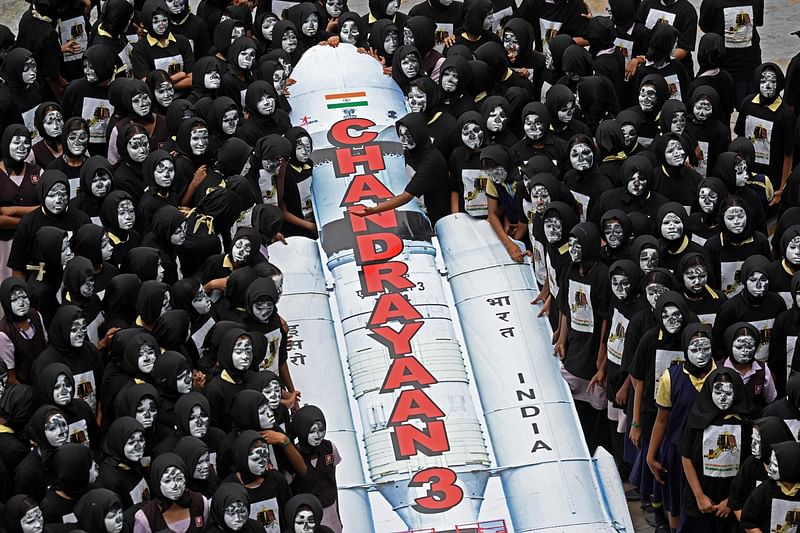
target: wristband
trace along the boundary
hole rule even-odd
[[[281,446],[285,448],[286,446],[287,448],[290,443],[290,441],[288,438],[283,442],[282,441]]]
[[[631,425],[632,428],[641,429],[641,425],[638,423],[633,421],[632,420]]]

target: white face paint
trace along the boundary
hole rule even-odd
[[[234,368],[240,371],[244,371],[248,369],[253,359],[253,350],[251,341],[249,337],[243,336],[236,340],[232,353],[232,363]]]
[[[764,70],[761,75],[759,85],[759,91],[761,95],[767,98],[773,98],[777,93],[777,74],[771,70]]]
[[[707,277],[708,275],[706,267],[702,265],[695,265],[688,268],[682,276],[685,288],[693,293],[700,293],[704,288],[707,283]]]
[[[409,129],[405,126],[401,124],[397,127],[399,139],[404,150],[412,151],[416,146],[416,142]]]
[[[489,112],[486,123],[486,127],[490,132],[495,133],[502,131],[507,119],[506,113],[502,106],[497,106]]]
[[[624,143],[625,147],[629,149],[633,147],[638,140],[638,132],[635,126],[631,124],[625,124],[621,126],[622,134],[623,132]]]
[[[123,199],[117,206],[117,215],[119,228],[125,231],[131,230],[135,222],[135,209],[131,200],[127,199]]]
[[[555,216],[549,216],[544,218],[543,223],[543,227],[546,239],[550,244],[555,243],[560,241],[562,237],[563,228],[561,219]]]
[[[188,420],[189,432],[191,436],[201,439],[205,437],[209,427],[209,418],[208,416],[199,405],[194,405]]]
[[[749,177],[748,172],[747,163],[745,159],[741,159],[735,163],[735,181],[736,187],[742,187],[746,186],[748,177]]]
[[[157,269],[156,280],[160,282],[163,281],[165,270],[163,264],[159,258],[157,265]]]
[[[650,283],[645,288],[645,296],[647,301],[651,308],[655,308],[655,305],[657,301],[664,293],[668,292],[668,288],[663,285],[656,283]]]
[[[210,298],[205,291],[201,284],[198,291],[192,300],[191,304],[195,311],[200,315],[204,315],[210,312],[212,306],[212,302]]]
[[[281,397],[282,395],[281,386],[278,380],[271,380],[263,390],[262,388],[262,394],[267,398],[270,408],[274,410],[277,409],[280,404]]]
[[[279,69],[274,71],[273,76],[273,86],[279,95],[284,94],[289,74],[288,75],[289,70],[284,68],[285,69]]]
[[[393,54],[399,46],[399,35],[397,31],[391,30],[393,31],[388,31],[384,39],[383,43],[386,54]]]
[[[152,427],[155,422],[158,412],[155,400],[152,398],[142,398],[136,408],[135,417],[138,422],[146,429]]]
[[[392,17],[396,14],[400,7],[400,0],[389,0],[386,6],[386,14],[391,17]]]
[[[325,0],[325,8],[328,15],[332,18],[338,18],[342,14],[343,8],[343,0]]]
[[[530,190],[531,201],[534,205],[535,209],[538,214],[542,214],[552,199],[548,190],[544,185],[536,184]]]
[[[98,77],[95,70],[89,61],[85,57],[83,60],[83,72],[86,79],[91,85],[99,81]]]
[[[28,295],[24,289],[19,286],[11,291],[10,298],[10,307],[13,315],[17,317],[22,317],[26,316],[30,310],[30,300]]]
[[[754,425],[752,429],[751,438],[751,452],[754,457],[760,459],[761,457],[761,436],[757,426]]]
[[[112,257],[114,248],[113,244],[111,240],[105,231],[101,236],[101,255],[103,261],[109,261]]]
[[[25,61],[21,75],[22,81],[27,85],[35,83],[37,79],[37,65],[35,60],[32,56]]]
[[[609,247],[613,249],[621,247],[624,243],[623,241],[624,237],[624,229],[620,221],[616,219],[609,219],[603,223],[603,232]]]
[[[643,195],[647,187],[648,182],[645,175],[640,172],[635,172],[628,180],[626,184],[626,189],[630,195],[635,197],[639,197]]]
[[[169,292],[165,291],[162,301],[162,307],[161,312],[164,313],[172,309],[171,302],[171,297]]]
[[[654,110],[657,102],[657,92],[655,86],[651,85],[645,85],[640,88],[638,99],[639,105],[642,110],[646,112],[650,112]]]
[[[710,363],[712,356],[712,347],[710,339],[702,336],[692,338],[687,348],[686,355],[689,362],[699,368],[704,368]]]
[[[307,440],[309,445],[313,447],[319,446],[323,441],[326,434],[326,430],[325,423],[320,420],[316,420],[312,425],[309,431],[308,438]]]
[[[88,278],[80,285],[79,290],[80,294],[85,298],[89,298],[94,295],[95,291],[95,278],[92,276]]]
[[[193,155],[203,155],[205,152],[208,146],[209,133],[207,128],[200,126],[192,129],[190,136],[189,143]]]
[[[154,91],[154,95],[156,100],[162,107],[167,108],[173,102],[175,94],[173,84],[165,81],[160,84],[156,87]]]
[[[285,51],[290,54],[296,50],[298,45],[298,40],[295,31],[291,29],[287,29],[284,33],[281,38],[281,48]]]
[[[509,58],[515,58],[518,54],[520,45],[519,40],[514,32],[508,29],[505,29],[502,36],[502,41],[503,45],[507,52]]]
[[[412,112],[424,112],[426,107],[426,103],[427,97],[423,90],[416,86],[412,86],[409,91],[407,97],[408,106]]]
[[[137,133],[130,138],[126,144],[126,149],[131,160],[137,163],[142,163],[149,154],[150,149],[149,140],[146,134],[142,133]]]
[[[559,122],[566,124],[572,121],[576,108],[575,100],[573,99],[557,110],[557,115]]]
[[[269,462],[269,451],[265,443],[259,443],[249,450],[247,462],[250,473],[254,475],[262,475],[268,466]]]
[[[459,75],[457,69],[454,67],[449,67],[443,70],[440,82],[443,91],[447,93],[453,93],[457,90],[459,81]]]
[[[253,303],[252,308],[252,312],[255,319],[265,324],[273,314],[275,305],[271,299],[267,298],[262,298]]]
[[[85,341],[87,330],[87,323],[85,318],[79,318],[74,320],[73,320],[70,327],[69,338],[70,345],[74,348],[81,348]]]
[[[175,169],[173,161],[169,159],[163,159],[156,163],[153,173],[155,183],[160,187],[167,188],[171,186],[174,180],[175,173]]]
[[[795,236],[788,242],[785,253],[785,259],[790,263],[794,265],[800,265],[800,236]]]
[[[753,297],[761,297],[769,290],[769,280],[766,274],[761,272],[754,272],[746,279],[746,289]]]
[[[179,394],[186,394],[192,391],[192,373],[191,369],[184,369],[177,375],[176,384],[176,389]]]
[[[169,28],[169,20],[168,16],[161,13],[156,13],[152,18],[152,26],[154,33],[158,36],[165,36]]]
[[[221,78],[220,73],[216,71],[204,73],[203,83],[205,88],[211,90],[215,90],[219,88],[221,84]]]
[[[25,513],[19,520],[20,529],[21,533],[42,533],[44,530],[44,519],[43,514],[40,508],[36,506]]]
[[[252,248],[252,242],[247,238],[240,238],[233,243],[231,251],[231,257],[236,264],[243,264],[250,256]]]
[[[410,79],[416,78],[419,73],[420,69],[420,63],[417,55],[412,53],[413,54],[408,54],[404,57],[402,59],[400,63],[401,70],[406,77]]]
[[[757,347],[757,342],[755,338],[749,335],[740,335],[734,339],[731,348],[732,357],[737,363],[744,364],[749,364],[754,360]]]
[[[403,27],[403,44],[409,46],[415,46],[415,38],[412,30],[407,26]]]
[[[224,133],[228,135],[233,135],[238,127],[239,115],[237,110],[232,109],[225,112],[222,118],[221,124],[221,128]]]
[[[621,301],[626,300],[630,294],[631,284],[630,286],[630,281],[627,275],[617,274],[611,275],[611,290],[615,297]]]
[[[52,138],[60,136],[63,130],[64,120],[60,111],[56,110],[51,110],[46,113],[43,120],[43,128],[46,135]]]
[[[139,354],[137,362],[137,366],[142,373],[147,374],[151,374],[156,358],[155,349],[148,344],[142,344],[139,348]]]
[[[81,129],[73,130],[68,133],[66,140],[66,147],[69,153],[74,156],[80,156],[84,155],[88,146],[89,138],[89,134],[87,130]]]
[[[339,33],[340,38],[341,42],[348,44],[355,45],[360,37],[360,32],[358,26],[356,22],[352,20],[348,20],[343,23]]]
[[[293,529],[294,533],[313,533],[316,529],[316,519],[312,511],[308,509],[302,509],[297,512],[294,519],[294,525]]]
[[[178,468],[174,466],[168,466],[160,478],[160,490],[163,496],[169,500],[176,501],[183,495],[186,489],[186,478],[184,473]]]
[[[256,52],[254,48],[247,48],[241,51],[240,51],[237,57],[237,64],[240,69],[246,70],[250,70],[255,62],[256,56]]]
[[[186,239],[187,225],[187,221],[183,221],[178,227],[175,232],[170,235],[170,241],[172,245],[178,246],[182,246]]]
[[[584,143],[577,143],[570,148],[569,158],[572,168],[580,172],[586,171],[592,167],[593,163],[594,155],[590,146]]]
[[[74,257],[74,255],[71,249],[68,236],[65,236],[62,241],[61,256],[61,264],[65,264]]]
[[[201,454],[196,463],[192,477],[195,479],[204,480],[208,479],[212,467],[210,457],[210,453],[206,451]]]
[[[684,227],[681,218],[675,213],[670,212],[665,215],[662,221],[660,230],[663,238],[669,241],[674,241],[683,237]]]
[[[54,447],[61,447],[68,443],[69,435],[69,426],[65,418],[61,413],[54,413],[44,422],[44,432],[47,442]]]
[[[530,113],[524,118],[523,129],[527,138],[533,140],[539,140],[545,135],[544,124],[538,114]]]
[[[295,157],[299,162],[304,163],[308,162],[312,151],[311,141],[310,137],[305,136],[301,136],[296,139],[295,153]]]
[[[131,101],[133,111],[139,116],[143,117],[150,115],[152,102],[148,93],[142,92],[134,95]]]
[[[571,235],[568,239],[569,250],[570,258],[573,263],[580,263],[582,259],[582,246],[577,238]]]
[[[728,410],[732,405],[734,401],[734,391],[733,384],[729,382],[715,382],[712,387],[712,401],[716,407],[722,411]]]
[[[245,35],[245,28],[237,23],[237,25],[232,28],[231,37],[231,44],[237,39]]]
[[[686,159],[685,151],[682,144],[678,140],[672,139],[667,142],[664,154],[666,163],[672,167],[678,167],[683,165]]]
[[[266,402],[258,406],[258,413],[259,425],[261,429],[271,429],[274,425],[275,421],[275,417],[273,411]]]
[[[166,5],[170,13],[174,15],[178,15],[182,13],[184,9],[186,4],[186,0],[165,0]]]
[[[680,329],[683,324],[684,320],[683,316],[679,308],[673,305],[667,305],[662,309],[661,316],[661,321],[664,328],[669,334],[675,334]]]
[[[249,517],[249,511],[244,502],[237,502],[239,501],[231,503],[225,507],[224,512],[223,520],[226,527],[234,531],[238,531],[242,530]]]
[[[275,25],[278,21],[278,19],[272,16],[266,16],[262,21],[261,30],[263,35],[266,40],[271,42],[273,35],[273,30]]]
[[[308,37],[312,37],[317,34],[319,26],[319,22],[318,17],[316,13],[310,13],[307,17],[303,22],[301,26],[301,31],[304,35]]]
[[[15,135],[11,139],[9,145],[9,156],[15,161],[20,162],[25,160],[30,152],[31,146],[31,142],[29,136]]]
[[[677,134],[681,134],[684,132],[686,125],[686,118],[684,110],[675,112],[671,121],[670,130],[673,133]]]
[[[104,523],[105,529],[107,533],[121,533],[124,525],[122,509],[115,509],[110,511],[105,515],[104,519]]]
[[[709,187],[700,187],[698,194],[698,203],[700,208],[703,213],[708,214],[712,214],[719,200],[719,194]]]
[[[491,13],[488,13],[484,19],[482,24],[482,28],[484,31],[488,31],[492,29],[494,22],[494,14],[490,12]]]
[[[780,481],[781,477],[778,460],[776,454],[773,449],[771,455],[769,464],[767,468],[767,474],[770,479],[774,481]]]
[[[70,404],[72,399],[74,396],[74,383],[68,378],[66,374],[59,374],[54,385],[52,394],[54,405],[61,406],[65,406]]]
[[[257,103],[256,106],[258,113],[264,116],[268,116],[272,114],[275,110],[276,106],[276,100],[269,95],[265,93],[261,97]]]
[[[484,172],[489,178],[492,182],[498,185],[502,183],[507,179],[508,175],[508,171],[503,167],[499,165],[484,168]]]
[[[705,122],[713,113],[713,105],[708,97],[703,96],[698,99],[693,105],[692,111],[696,120],[701,123]]]
[[[723,221],[726,228],[732,233],[738,235],[744,231],[747,224],[747,214],[744,208],[740,206],[731,206],[724,211],[723,216]]]
[[[57,182],[47,193],[44,199],[44,205],[49,212],[57,215],[66,211],[69,199],[67,188],[65,184],[61,182]]]
[[[143,432],[139,431],[133,432],[124,445],[123,449],[123,453],[126,459],[134,463],[139,462],[143,456],[145,445],[145,438]]]

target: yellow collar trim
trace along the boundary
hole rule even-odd
[[[800,483],[794,483],[788,486],[787,487],[786,482],[781,481],[777,483],[777,484],[781,491],[784,495],[793,497],[797,495],[800,490]]]
[[[9,427],[5,425],[0,425],[0,433],[11,433],[11,434],[15,433],[14,430]]]
[[[775,100],[767,108],[774,112],[776,112],[782,103],[782,98],[778,95]],[[752,102],[760,105],[761,101],[760,94],[758,94],[753,98]]]
[[[222,266],[232,271],[236,268],[233,262],[228,254],[227,253],[224,257]]]
[[[174,43],[178,41],[170,31],[164,42],[160,40],[155,38],[148,34],[146,38],[148,45],[152,47],[157,46],[161,48],[167,48],[171,42]]]
[[[119,237],[112,233],[112,232],[108,231],[107,233],[109,237],[109,238],[113,243],[115,245],[125,242],[131,237],[129,235],[124,241]]]
[[[437,120],[442,116],[442,112],[441,111],[437,111],[432,117],[431,119],[427,121],[427,124],[431,124]]]
[[[236,382],[233,377],[229,374],[227,370],[223,370],[220,375],[221,379],[232,384],[235,384]]]
[[[103,28],[102,24],[99,26],[97,31],[98,35],[106,37],[114,39],[113,38],[113,36]]]
[[[603,159],[603,162],[610,161],[622,161],[627,159],[627,155],[625,151],[620,151],[615,154],[611,155],[608,156]]]
[[[794,270],[790,267],[786,259],[781,260],[781,264],[785,272],[791,276],[795,274]]]

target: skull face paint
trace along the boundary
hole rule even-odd
[[[158,36],[165,36],[169,28],[169,19],[167,15],[160,13],[156,13],[152,18],[152,28],[154,33]]]
[[[697,264],[686,269],[682,276],[685,288],[691,292],[696,294],[702,292],[706,285],[707,284],[708,274],[706,266]]]
[[[256,106],[258,113],[264,116],[268,116],[273,114],[276,108],[276,100],[269,95],[265,93],[261,97],[257,103]]]
[[[170,243],[175,246],[179,246],[183,245],[186,239],[187,226],[187,222],[183,221],[170,236]],[[168,292],[164,294],[169,294]]]
[[[762,96],[770,99],[776,96],[777,92],[777,74],[773,70],[765,69],[761,75],[759,83],[759,91]]]
[[[638,132],[635,126],[631,124],[623,124],[621,128],[623,135],[625,148],[628,150],[634,147],[634,146],[638,140]]]
[[[231,251],[231,257],[236,264],[242,264],[250,257],[252,246],[250,239],[246,238],[240,238],[233,243]]]
[[[793,265],[800,265],[800,236],[794,236],[788,243],[785,252],[785,257],[786,261]]]
[[[519,52],[519,46],[520,48],[519,40],[514,32],[508,29],[505,29],[502,36],[502,43],[507,52],[509,58],[516,58]]]
[[[142,163],[149,154],[150,148],[148,136],[143,133],[137,133],[130,138],[126,144],[126,149],[131,160],[137,163]]]
[[[140,462],[144,454],[145,442],[144,432],[138,431],[133,432],[124,445],[123,449],[123,453],[126,459],[134,463]]]
[[[527,138],[531,140],[539,140],[545,135],[544,124],[538,114],[531,113],[524,117],[523,129]]]
[[[154,90],[154,96],[158,104],[165,108],[169,107],[169,105],[173,102],[175,94],[174,89],[172,83],[166,81],[159,84]]]
[[[275,25],[279,20],[276,16],[272,15],[268,15],[262,20],[261,29],[262,34],[265,39],[269,42],[271,42],[273,37],[273,30]]]
[[[44,530],[44,517],[40,507],[37,506],[27,511],[20,519],[19,524],[21,533],[42,533]]]
[[[223,520],[226,527],[234,531],[238,531],[242,530],[249,517],[249,511],[244,502],[236,501],[227,505],[224,509],[224,513]]]
[[[404,57],[402,59],[400,63],[401,70],[407,78],[411,79],[415,78],[419,74],[420,68],[420,64],[419,59],[416,54],[408,54]]]
[[[661,296],[669,290],[667,287],[658,283],[650,283],[645,288],[645,296],[648,303],[653,310],[657,301]]]
[[[645,193],[648,182],[646,176],[640,172],[634,172],[626,183],[626,190],[631,196],[640,197]]]
[[[342,14],[343,8],[343,0],[325,0],[325,8],[328,15],[332,18],[338,18]]]
[[[142,344],[139,348],[139,353],[137,361],[138,370],[145,374],[151,374],[156,358],[155,348],[148,344]]]
[[[311,141],[310,137],[305,136],[301,136],[296,139],[295,153],[295,157],[299,162],[304,163],[308,162],[312,151]]]
[[[52,396],[53,402],[58,406],[65,406],[70,404],[74,396],[74,385],[67,375],[62,373],[57,376],[56,381],[53,387]]]
[[[136,420],[146,429],[152,427],[155,422],[158,413],[156,403],[154,399],[150,397],[146,397],[141,399],[136,409],[135,416]]]
[[[603,231],[605,239],[609,247],[613,249],[621,247],[624,243],[624,229],[622,223],[617,219],[613,218],[603,222]]]
[[[50,189],[45,196],[44,201],[44,206],[50,213],[58,215],[65,212],[67,209],[69,198],[67,187],[63,182],[56,182]]]
[[[16,317],[22,318],[26,316],[30,310],[30,300],[28,294],[22,287],[16,287],[11,291],[10,298],[10,306],[12,314]]]
[[[399,36],[398,32],[394,30],[391,30],[387,32],[383,42],[384,50],[387,54],[393,54],[399,46]]]
[[[197,461],[192,477],[199,480],[205,480],[209,477],[211,470],[212,466],[210,458],[210,453],[206,451],[201,454]]]
[[[89,298],[94,295],[95,291],[95,280],[94,276],[90,276],[80,285],[79,290],[80,295],[85,298]]]
[[[256,441],[250,449],[247,460],[248,468],[251,474],[256,475],[262,475],[266,469],[269,463],[269,451],[266,444],[262,441]]]
[[[745,159],[738,159],[735,165],[735,181],[736,187],[742,187],[746,186],[748,177],[749,177],[747,163]]]
[[[295,515],[293,523],[294,524],[293,529],[294,533],[313,533],[316,529],[316,519],[312,511],[309,509],[300,508]]]
[[[459,76],[458,72],[455,67],[448,67],[443,71],[440,82],[443,91],[447,93],[453,93],[457,90],[459,81]]]
[[[83,58],[83,72],[86,79],[88,83],[93,84],[98,82],[99,80],[95,70],[87,58]]]
[[[590,145],[583,143],[577,143],[570,148],[569,158],[572,168],[579,172],[583,172],[591,168],[594,162],[594,155]]]
[[[623,274],[613,274],[610,279],[611,285],[611,290],[615,297],[621,301],[626,300],[630,294],[631,285],[628,276]]]
[[[699,336],[691,339],[687,348],[686,355],[689,362],[699,368],[705,368],[710,362],[712,358],[712,347],[711,340],[707,337],[703,336]]]
[[[664,155],[666,163],[672,167],[678,167],[683,165],[686,159],[686,154],[682,144],[677,140],[671,138],[666,145]]]
[[[241,336],[236,341],[232,353],[232,363],[235,370],[244,371],[248,369],[253,360],[253,349],[251,340],[249,336]]]
[[[404,150],[411,151],[416,147],[416,142],[409,129],[405,126],[401,124],[397,129],[399,138]]]
[[[746,279],[746,291],[753,296],[758,298],[763,296],[769,290],[769,280],[766,274],[761,272],[754,272]]]
[[[674,241],[683,237],[684,229],[683,220],[675,213],[670,212],[666,214],[662,220],[660,228],[661,236],[668,241]]]
[[[707,96],[703,96],[697,99],[693,105],[692,110],[694,116],[697,122],[703,123],[713,114],[713,105],[710,99]]]
[[[111,240],[108,236],[107,232],[104,232],[101,236],[101,255],[103,261],[107,261],[111,260],[113,253],[114,248],[113,244]]]
[[[698,194],[698,204],[702,212],[706,214],[712,214],[714,211],[719,200],[719,194],[709,187],[700,187]]]
[[[212,303],[211,299],[207,294],[202,285],[200,285],[199,289],[193,298],[191,304],[193,308],[198,314],[203,315],[207,314],[211,311]]]
[[[189,430],[191,436],[201,439],[205,437],[209,427],[209,416],[205,413],[200,405],[194,405],[188,420]]]
[[[87,330],[87,322],[85,318],[78,318],[73,320],[70,328],[69,337],[70,345],[74,348],[81,348],[85,341]]]
[[[386,7],[386,15],[392,17],[396,14],[400,7],[400,0],[388,0]]]
[[[151,106],[152,104],[150,96],[145,92],[134,95],[131,101],[131,105],[134,112],[140,117],[145,117],[149,115],[151,111]]]
[[[754,360],[757,347],[757,340],[749,334],[744,334],[736,337],[733,341],[731,347],[731,355],[735,362],[742,364],[750,364]]]
[[[204,74],[203,83],[205,88],[211,90],[215,90],[220,88],[221,82],[221,77],[219,71],[212,71]]]
[[[734,401],[734,391],[733,384],[729,382],[715,382],[712,387],[712,401],[716,407],[722,411],[728,410],[732,405]]]
[[[316,13],[310,13],[307,17],[303,22],[301,26],[301,31],[304,35],[308,37],[312,37],[317,34],[319,26],[319,22],[318,17]]]
[[[409,91],[407,97],[408,106],[412,112],[424,112],[426,108],[426,104],[427,96],[423,90],[416,86],[412,86]]]
[[[570,123],[573,119],[576,108],[575,100],[573,99],[568,102],[561,107],[557,111],[557,115],[558,121],[564,124]]]
[[[639,105],[642,110],[646,112],[650,112],[654,110],[657,102],[657,92],[654,85],[646,84],[641,87],[639,92],[638,99]]]
[[[258,413],[259,425],[261,429],[271,429],[274,425],[275,421],[275,417],[273,411],[266,402],[258,406]]]
[[[490,132],[495,133],[502,131],[507,120],[507,116],[505,111],[502,106],[497,106],[489,112],[486,123],[486,127]]]
[[[50,415],[44,423],[44,432],[46,439],[51,446],[56,447],[64,446],[69,441],[69,425],[63,415],[59,412]]]
[[[237,64],[239,68],[246,71],[250,70],[255,62],[256,57],[256,53],[255,49],[251,48],[247,48],[238,53],[237,59]]]
[[[238,127],[239,117],[238,111],[234,109],[230,109],[224,113],[221,123],[221,128],[224,133],[228,135],[233,135]]]
[[[568,240],[570,258],[573,263],[580,263],[582,259],[582,247],[579,241],[576,237],[570,236]]]
[[[38,75],[37,70],[37,65],[35,59],[32,57],[30,57],[25,61],[21,75],[22,80],[24,84],[29,85],[35,83]]]
[[[103,198],[110,192],[112,180],[110,175],[104,170],[98,170],[96,174],[92,178],[90,186],[91,194],[98,198]]]
[[[60,111],[54,109],[46,113],[43,122],[43,128],[46,135],[52,138],[60,136],[63,130],[64,120]]]
[[[544,218],[543,223],[543,227],[546,239],[551,244],[558,242],[562,239],[563,228],[561,219],[556,216],[552,215]]]
[[[65,236],[62,241],[61,254],[60,253],[61,259],[61,263],[64,264],[68,261],[72,259],[74,255],[71,249],[69,240],[69,236]]]
[[[128,199],[123,199],[117,206],[117,218],[120,229],[127,231],[131,229],[135,222],[135,209],[132,201]]]
[[[308,438],[308,444],[313,447],[319,446],[323,441],[326,434],[326,430],[325,423],[320,420],[316,420],[312,425],[309,431]]]
[[[169,12],[174,15],[178,15],[182,13],[184,9],[186,4],[186,0],[165,0],[165,2]]]
[[[193,155],[203,155],[205,152],[208,146],[209,133],[207,128],[203,126],[199,126],[192,129],[190,135],[189,144]]]
[[[342,25],[340,29],[339,35],[341,42],[347,44],[356,45],[360,37],[360,32],[358,26],[356,22],[352,20],[346,20]]]
[[[684,318],[679,308],[673,305],[667,305],[662,309],[661,316],[661,323],[665,330],[670,334],[675,334],[680,329],[684,322]]]
[[[85,154],[89,141],[89,131],[82,129],[73,130],[68,133],[66,140],[66,147],[71,156],[81,156]]]
[[[545,185],[537,184],[532,187],[530,192],[531,200],[535,207],[535,209],[539,214],[543,213],[545,209],[552,199],[549,192]]]
[[[171,186],[174,180],[175,173],[175,169],[173,161],[169,159],[164,159],[157,162],[153,172],[154,181],[159,187],[168,188]]]
[[[275,305],[271,299],[267,298],[262,298],[253,303],[252,308],[252,312],[255,319],[265,324],[273,314]]]
[[[298,44],[298,39],[296,33],[293,29],[287,29],[284,33],[281,38],[281,48],[285,51],[290,54],[294,52],[297,48]]]
[[[176,501],[183,495],[186,489],[186,478],[184,472],[174,466],[169,466],[161,476],[159,489],[164,497],[169,500]]]
[[[747,214],[744,208],[740,206],[730,206],[723,212],[723,221],[726,228],[732,233],[736,235],[739,235],[743,233],[747,224]]]
[[[682,134],[686,127],[686,118],[684,110],[675,112],[671,121],[670,128],[670,132],[677,134]]]
[[[124,525],[122,509],[117,506],[116,508],[112,508],[104,517],[104,526],[107,533],[121,533]]]
[[[31,141],[29,137],[24,135],[13,135],[9,143],[9,156],[15,161],[20,162],[25,160],[30,152],[31,148]]]

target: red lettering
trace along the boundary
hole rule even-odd
[[[403,323],[422,319],[422,316],[416,308],[400,293],[384,293],[378,299],[370,317],[367,326],[370,327],[382,325],[394,319]]]
[[[373,141],[379,134],[375,132],[365,132],[365,130],[375,125],[374,121],[364,118],[352,118],[340,121],[334,124],[329,131],[328,137],[331,144],[339,146],[360,145]],[[351,135],[350,129],[359,132],[358,135]]]
[[[355,233],[360,233],[369,231],[368,222],[376,227],[386,229],[394,228],[398,227],[396,214],[395,210],[389,210],[380,213],[372,214],[362,217],[349,214],[349,218],[352,230]],[[352,208],[351,206],[348,210]]]
[[[431,373],[413,356],[395,358],[392,362],[380,391],[382,393],[391,392],[403,386],[410,385],[420,387],[424,387],[438,383]]]
[[[385,346],[389,351],[391,357],[395,357],[405,355],[412,352],[410,341],[422,326],[424,322],[417,321],[404,323],[399,332],[388,326],[368,327],[369,332],[368,335]]]
[[[385,166],[381,148],[379,144],[370,144],[363,147],[363,151],[352,148],[341,148],[336,150],[335,165],[335,172],[337,176],[344,176],[356,173],[356,165],[364,165],[366,171],[375,172],[385,170]]]
[[[406,276],[408,273],[408,267],[404,262],[395,261],[363,265],[361,279],[362,290],[365,295],[370,295],[386,291],[400,291],[414,287],[414,283],[409,280]]]
[[[428,422],[437,418],[444,417],[444,413],[428,395],[422,389],[412,389],[402,391],[396,402],[387,425],[394,426],[402,424],[413,418]]]
[[[395,431],[391,435],[396,460],[405,460],[421,452],[427,456],[437,456],[450,450],[445,425],[441,419],[425,423],[426,428],[420,429],[410,424],[403,424],[395,427]]]
[[[420,487],[426,484],[431,483],[426,496],[415,499],[415,503],[412,507],[418,512],[427,514],[444,512],[458,505],[463,499],[463,489],[456,484],[458,480],[457,474],[451,469],[440,467],[435,467],[422,470],[414,474],[409,483],[410,487]]]
[[[369,199],[377,202],[391,198],[395,195],[379,180],[373,174],[360,174],[355,176],[353,180],[349,185],[341,204],[342,207],[357,204],[364,200]],[[355,219],[351,215],[351,220]],[[354,231],[359,231],[353,227]],[[394,215],[393,211],[390,211]]]
[[[396,235],[392,233],[374,233],[372,234],[362,234],[356,236],[356,262],[360,265],[382,261],[387,261],[400,254],[403,249],[403,244],[401,239]]]

